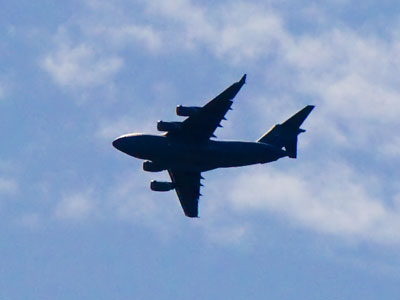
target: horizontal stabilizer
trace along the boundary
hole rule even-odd
[[[245,73],[240,80],[239,83],[240,84],[242,85],[245,84],[246,78],[247,75]]]
[[[295,128],[299,128],[314,108],[316,106],[310,105],[308,105],[298,112],[291,117],[283,123],[280,125],[293,127]]]
[[[269,144],[274,145],[280,148],[284,147],[287,153],[290,158],[297,158],[297,136],[306,130],[299,128],[307,117],[314,108],[314,105],[308,105],[281,124],[274,125],[271,129],[260,138],[257,142]]]

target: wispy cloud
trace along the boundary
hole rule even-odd
[[[228,245],[228,246],[244,244],[249,238],[252,234],[252,230],[249,226],[241,224],[237,224],[234,222],[230,222],[227,224],[211,222],[207,220],[200,220],[204,223],[195,224],[202,229],[205,236],[208,239],[212,242],[221,245]]]
[[[122,173],[114,183],[113,183],[105,200],[107,208],[116,217],[122,220],[147,227],[152,228],[161,233],[168,235],[172,234],[179,220],[173,213],[180,210],[179,205],[175,197],[168,197],[172,194],[160,193],[151,193],[149,186],[151,178],[154,174],[146,176],[137,172]],[[157,174],[157,178],[164,177],[167,174]],[[168,228],[164,224],[169,224]],[[173,207],[177,208],[174,211]]]
[[[206,47],[217,56],[223,59],[227,59],[236,64],[243,60],[256,60],[262,56],[267,56],[280,48],[281,44],[286,38],[286,33],[282,24],[282,20],[274,11],[270,11],[259,5],[244,3],[226,3],[212,7],[203,7],[190,1],[184,0],[180,1],[154,1],[147,4],[150,14],[161,17],[173,23],[173,27],[159,28],[160,34],[168,37],[163,39],[167,47],[189,49]]]
[[[146,117],[146,121],[143,117],[123,116],[116,120],[103,121],[96,133],[97,137],[105,139],[110,141],[115,138],[124,134],[135,132],[152,133],[156,133],[156,125],[157,119],[155,116],[154,118]]]
[[[56,83],[62,86],[77,88],[97,86],[108,82],[123,66],[123,62],[121,58],[114,56],[108,57],[96,52],[90,45],[82,44],[71,46],[66,43],[58,45],[55,52],[48,54],[42,63],[43,68],[49,72],[53,77]]]
[[[161,49],[162,42],[158,33],[149,25],[136,23],[126,16],[124,11],[116,5],[99,1],[86,1],[90,10],[85,10],[85,14],[77,16],[60,25],[54,34],[51,48],[44,56],[40,63],[43,69],[51,75],[55,83],[64,88],[73,89],[96,87],[112,84],[115,76],[122,69],[125,64],[122,53],[128,48],[134,48],[149,52],[156,52]]]
[[[396,203],[397,195],[385,194],[382,190],[381,181],[376,178],[365,177],[344,163],[331,163],[325,163],[323,168],[315,169],[309,169],[303,168],[290,171],[282,171],[277,168],[269,169],[268,173],[264,170],[253,170],[235,178],[231,184],[232,188],[229,196],[236,210],[257,213],[264,211],[270,213],[279,214],[294,224],[298,224],[314,231],[359,239],[378,242],[400,244],[400,222],[396,221],[400,218],[400,210]],[[382,201],[382,197],[391,198],[390,203]]]
[[[152,51],[157,51],[160,49],[162,42],[158,34],[152,27],[143,25],[129,24],[125,25],[111,27],[102,25],[96,25],[92,27],[89,27],[90,33],[95,36],[104,38],[106,37],[109,42],[113,44],[116,49],[119,49],[133,45],[133,46],[139,44]]]
[[[380,242],[399,242],[397,217],[400,213],[394,204],[397,199],[389,182],[378,177],[371,181],[361,170],[373,171],[366,162],[373,160],[377,152],[383,156],[382,161],[389,163],[399,155],[398,134],[400,107],[400,87],[397,74],[400,68],[399,51],[399,37],[392,33],[382,37],[373,32],[364,32],[333,22],[324,25],[317,31],[304,31],[291,28],[286,14],[274,5],[256,5],[243,2],[225,3],[208,7],[189,0],[169,0],[134,3],[120,1],[118,5],[103,1],[89,1],[91,12],[87,21],[79,17],[64,26],[65,32],[79,31],[78,38],[72,42],[62,34],[55,41],[55,48],[46,55],[42,65],[61,87],[96,87],[112,80],[125,64],[123,52],[131,46],[148,55],[167,56],[174,52],[186,53],[205,51],[216,59],[234,68],[251,67],[259,77],[257,82],[266,84],[255,96],[251,127],[260,128],[260,134],[264,131],[267,117],[274,118],[276,110],[287,117],[307,101],[317,105],[317,109],[307,122],[307,139],[300,138],[300,145],[320,156],[306,166],[314,172],[296,168],[283,171],[276,167],[268,168],[270,176],[253,170],[232,178],[235,187],[231,197],[234,210],[226,210],[236,215],[259,211],[277,214],[313,231]],[[110,202],[120,218],[133,219],[150,225],[152,219],[165,218],[164,212],[171,209],[148,199],[151,192],[131,197],[139,187],[132,183],[125,185],[121,182],[110,186],[110,190],[117,191]],[[133,116],[122,116],[119,120],[102,121],[97,132],[98,137],[110,139],[133,130]],[[232,231],[221,229],[221,240],[240,240],[251,232],[251,222],[245,225],[232,222]],[[305,16],[321,17],[325,11],[314,5],[301,12]],[[218,202],[202,206],[207,213],[216,216],[220,208]],[[145,18],[129,18],[127,11],[132,11],[132,5],[143,13]],[[335,154],[340,163],[326,163],[323,151]],[[363,161],[354,161],[345,153],[350,150],[357,152]],[[145,124],[142,129],[152,131],[154,123],[138,118]],[[330,1],[343,6],[348,1]],[[265,190],[270,194],[264,198]],[[269,98],[268,102],[259,100]],[[225,191],[231,190],[227,185]]]
[[[56,218],[61,220],[72,221],[80,221],[89,217],[95,216],[98,211],[98,206],[94,197],[93,192],[89,190],[89,191],[78,192],[71,194],[66,195],[62,197],[61,201],[57,203],[54,213]]]

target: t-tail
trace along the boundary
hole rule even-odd
[[[280,148],[284,147],[290,158],[297,158],[297,136],[301,133],[306,131],[300,127],[304,121],[308,116],[315,106],[311,105],[308,105],[281,124],[274,125],[271,129],[260,138],[256,142],[271,144],[279,147]]]

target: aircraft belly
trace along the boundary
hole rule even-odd
[[[223,167],[236,167],[260,163],[264,163],[276,160],[284,155],[277,156],[275,152],[271,150],[269,146],[265,144],[249,142],[223,142],[211,141],[207,143],[196,144],[174,143],[174,142],[158,144],[156,149],[152,149],[145,158],[159,163],[164,165],[169,169],[173,169],[185,171],[196,171],[201,172]]]
[[[206,171],[222,167],[236,167],[260,163],[264,163],[276,160],[284,155],[277,156],[266,144],[242,142],[222,142],[210,141],[209,143],[201,145],[193,145],[185,147],[181,147],[174,152],[175,156],[171,160],[174,164],[176,168],[182,169],[202,171]]]
[[[223,143],[216,144],[214,152],[212,156],[215,163],[217,167],[231,167],[249,165],[259,163],[261,163],[266,154],[264,149],[253,143],[229,142],[221,142]]]

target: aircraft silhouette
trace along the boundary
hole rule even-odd
[[[172,182],[151,181],[150,188],[154,191],[167,191],[175,189],[185,215],[189,217],[198,217],[198,200],[201,195],[200,190],[202,177],[200,173],[218,168],[235,167],[272,162],[284,157],[297,158],[297,136],[306,130],[300,129],[301,125],[313,109],[313,105],[308,105],[284,122],[273,127],[255,142],[229,141],[220,141],[212,140],[215,130],[219,127],[222,120],[226,120],[225,115],[231,108],[233,99],[245,83],[246,73],[239,81],[233,84],[203,107],[193,107],[177,106],[176,111],[178,116],[188,117],[183,122],[170,122],[158,121],[157,126],[158,130],[165,133],[161,135],[151,135],[134,133],[123,135],[113,141],[113,147],[133,157],[146,160],[143,164],[143,171],[153,172],[168,171]]]

